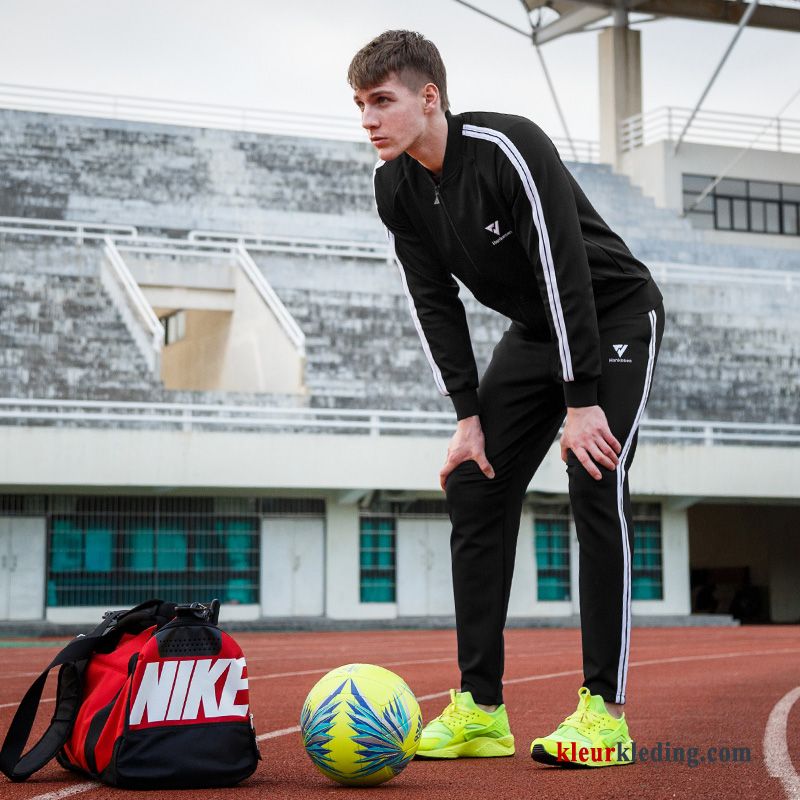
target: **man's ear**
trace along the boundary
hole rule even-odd
[[[441,106],[439,90],[437,86],[433,83],[427,83],[423,88],[423,96],[425,104],[424,111],[429,112],[439,110]]]

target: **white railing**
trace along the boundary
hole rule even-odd
[[[264,432],[303,431],[374,435],[413,433],[428,435],[453,435],[455,414],[444,412],[293,408],[200,404],[130,402],[90,400],[61,400],[0,398],[0,419],[15,422],[85,423],[91,424],[124,423],[161,427],[177,426],[182,430],[210,428],[221,429],[250,428]],[[800,425],[706,421],[660,420],[644,419],[640,429],[640,439],[699,443],[707,445],[733,444],[800,445]]]
[[[132,227],[106,225],[111,231],[125,231],[119,234],[92,232],[92,223],[33,220],[0,216],[0,232],[30,236],[56,236],[71,239],[112,239],[120,253],[130,252],[177,257],[214,258],[231,255],[236,260],[238,248],[242,247],[249,251],[297,254],[326,255],[351,259],[386,260],[390,258],[388,244],[376,242],[357,242],[346,240],[237,232],[191,231],[185,239],[138,236]],[[694,283],[767,285],[793,290],[800,284],[800,273],[784,270],[759,269],[661,262],[649,262],[648,267],[658,281]]]
[[[11,84],[0,84],[0,108],[189,126],[367,143],[367,138],[355,111],[352,116],[326,116],[206,103],[46,88]],[[553,141],[564,159],[591,162],[599,162],[599,145],[597,141],[584,139],[572,139],[572,146],[566,138],[554,137]]]
[[[775,150],[781,152],[800,153],[800,119],[699,110],[683,141],[740,148],[752,146],[758,149]],[[650,111],[637,114],[623,120],[620,124],[620,142],[622,151],[628,151],[660,141],[677,141],[693,109],[677,107],[661,107]]]
[[[599,142],[595,140],[581,139],[574,139],[570,140],[563,137],[551,137],[563,161],[569,161],[583,163],[598,163],[600,159],[599,146]]]
[[[365,141],[365,135],[358,122],[358,117],[339,117],[277,111],[228,105],[58,89],[0,83],[0,107],[11,109],[115,119],[120,119],[198,127],[207,127],[260,133],[281,134],[353,141]]]
[[[128,307],[137,318],[133,325],[138,324],[144,332],[147,342],[143,347],[143,353],[152,371],[157,375],[160,371],[160,357],[164,342],[164,328],[144,296],[140,287],[131,274],[124,260],[117,249],[113,240],[107,236],[104,240],[104,251],[117,283],[122,288],[122,297]],[[131,333],[138,344],[139,339],[135,327],[131,326]]]
[[[225,243],[245,247],[248,251],[282,252],[294,254],[329,255],[350,258],[362,258],[374,260],[386,260],[388,256],[388,248],[385,242],[369,242],[319,238],[298,237],[294,236],[194,230],[188,233],[187,239],[192,242]]]
[[[796,272],[776,270],[679,264],[670,262],[648,262],[648,268],[658,283],[665,284],[672,282],[695,284],[754,285],[759,287],[772,286],[790,292],[800,286],[800,271]]]
[[[235,248],[235,254],[240,267],[264,303],[268,306],[297,351],[300,355],[305,356],[305,336],[297,322],[275,292],[247,251],[244,246],[240,245]]]
[[[149,347],[142,350],[152,370],[158,372],[160,352],[164,341],[164,330],[122,257],[122,252],[158,256],[202,258],[228,257],[232,259],[273,314],[300,355],[305,356],[305,337],[299,325],[275,292],[245,248],[241,235],[237,241],[227,234],[215,239],[198,237],[186,239],[176,239],[139,236],[135,228],[128,226],[97,226],[90,223],[41,220],[27,220],[22,218],[0,217],[0,231],[11,234],[70,238],[82,243],[86,238],[103,240],[105,253],[125,299],[152,342],[156,355],[151,354]],[[273,246],[267,243],[270,237],[263,237],[265,241],[257,249],[297,252],[314,252],[318,254],[327,248],[326,240],[318,240],[322,244],[315,249],[301,243],[302,250],[287,248],[285,238],[278,238],[278,243]],[[334,248],[330,248],[331,253],[339,252]],[[300,240],[307,243],[315,240]],[[357,242],[352,245],[358,250]]]
[[[57,220],[0,216],[0,233],[12,233],[18,235],[32,235],[65,238],[75,238],[80,244],[85,240],[101,240],[109,236],[137,236],[138,232],[135,227],[126,225],[113,225],[101,223],[63,221]]]

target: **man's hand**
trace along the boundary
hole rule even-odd
[[[572,451],[589,474],[596,480],[600,480],[602,476],[594,461],[610,470],[616,469],[618,462],[618,455],[621,451],[621,445],[611,432],[604,412],[599,405],[568,409],[566,422],[560,442],[562,459],[566,464],[568,449]]]
[[[441,487],[444,492],[448,476],[458,465],[466,461],[474,460],[483,473],[489,478],[494,478],[495,474],[485,455],[485,443],[479,417],[475,415],[458,421],[457,429],[450,442],[447,453],[447,459],[439,474]]]

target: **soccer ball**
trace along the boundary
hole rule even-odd
[[[333,670],[324,676],[310,691],[304,703],[300,720],[301,734],[306,751],[314,764],[324,775],[342,784],[367,786],[380,784],[399,774],[412,759],[417,750],[423,727],[419,706],[410,688],[399,676],[382,667],[365,664],[349,664]]]

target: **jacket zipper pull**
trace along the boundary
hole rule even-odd
[[[435,196],[434,205],[439,205],[440,203],[439,192],[439,188],[438,184],[435,184],[434,187],[435,192]]]

